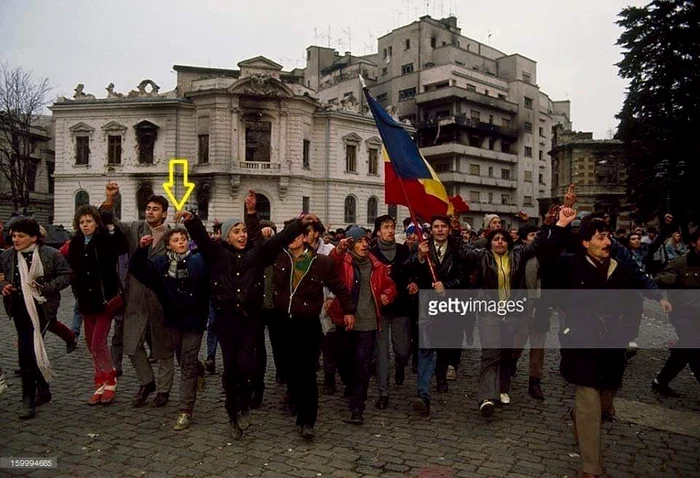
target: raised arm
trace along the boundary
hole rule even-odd
[[[100,205],[99,210],[113,212],[114,206],[119,193],[119,187],[117,183],[113,181],[109,181],[106,185],[105,190],[105,201]],[[129,230],[131,223],[126,223],[119,221],[115,215],[113,215],[113,223],[116,229],[117,228],[123,233],[125,237],[129,238]]]
[[[221,258],[221,245],[218,241],[214,241],[209,235],[200,219],[195,215],[188,211],[180,211],[175,216],[175,222],[181,219],[191,238],[195,243],[202,254],[206,262],[210,265],[214,264]]]

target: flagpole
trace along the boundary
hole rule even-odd
[[[397,174],[397,179],[398,179],[412,220],[417,230],[421,231],[421,243],[423,239],[423,230],[421,224],[418,222],[412,207],[403,183],[403,181]],[[425,255],[431,274],[434,283],[438,282],[438,280],[429,252]],[[369,91],[362,75],[358,75],[361,83],[362,88],[366,95],[369,95]]]

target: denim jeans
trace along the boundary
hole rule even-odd
[[[75,334],[76,338],[80,336],[80,332],[83,320],[83,318],[78,309],[78,302],[76,297],[74,307],[73,316],[73,320],[71,328]]]
[[[385,397],[389,397],[390,357],[390,341],[393,346],[394,356],[397,369],[406,367],[410,357],[410,323],[408,317],[387,317],[383,316],[381,320],[382,331],[377,331],[377,384],[379,396]]]
[[[431,382],[435,369],[435,355],[436,351],[433,349],[419,349],[418,356],[417,392],[417,396],[423,399],[430,400],[430,388]]]
[[[215,314],[215,309],[213,304],[210,300],[209,305],[209,313],[207,329],[207,343],[206,341],[207,349],[207,360],[214,360],[216,356],[217,348],[217,338],[215,330],[214,332]]]

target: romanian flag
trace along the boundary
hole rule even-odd
[[[435,172],[422,155],[408,132],[381,107],[365,88],[365,94],[383,143],[382,153],[385,175],[385,204],[401,204],[409,208],[413,214],[427,220],[438,214],[451,214],[468,211],[469,207],[459,196],[448,197],[446,190]]]

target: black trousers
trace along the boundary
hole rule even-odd
[[[700,382],[700,349],[694,348],[672,348],[663,368],[656,378],[660,384],[667,385],[672,380],[688,365],[698,381]]]
[[[267,327],[277,376],[286,381],[288,378],[288,362],[286,358],[288,354],[286,349],[288,341],[284,339],[285,331],[283,328],[285,318],[283,314],[273,309],[262,309],[261,320],[256,323],[256,328],[255,332],[257,345],[255,346],[258,352],[255,375],[253,382],[253,393],[262,398],[265,388],[265,376],[267,365],[267,351],[265,339],[265,327]]]
[[[288,345],[288,389],[290,396],[290,402],[296,405],[297,413],[296,424],[314,426],[318,415],[318,388],[316,374],[316,367],[320,349],[320,321],[316,318],[289,318],[283,320],[285,334],[284,339]]]
[[[40,393],[48,393],[49,389],[49,385],[44,379],[38,367],[35,355],[33,338],[34,328],[21,296],[15,298],[12,314],[13,319],[18,336],[18,344],[19,364],[21,372],[22,388],[23,399],[32,406],[36,403],[37,388]],[[42,330],[42,335],[44,335],[49,325],[41,305],[36,304],[37,312],[39,313],[40,323]]]
[[[256,333],[259,329],[260,316],[256,314],[246,314],[228,307],[218,307],[216,311],[216,332],[222,353],[224,369],[222,381],[226,397],[225,407],[231,421],[236,420],[239,413],[249,411],[253,380],[255,376],[257,364],[259,343]]]
[[[375,354],[376,340],[376,331],[347,331],[338,329],[338,332],[342,337],[340,345],[342,361],[348,365],[350,383],[349,383],[351,394],[349,402],[350,409],[352,413],[362,413],[365,409],[365,405],[370,378],[370,366]]]

